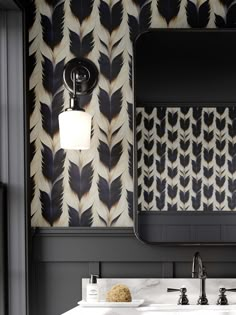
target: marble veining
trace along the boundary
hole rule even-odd
[[[105,300],[106,293],[113,285],[118,284],[125,284],[130,288],[133,299],[145,299],[145,306],[153,303],[160,304],[177,304],[179,293],[177,292],[167,293],[167,288],[179,288],[184,285],[187,289],[187,293],[189,300],[190,304],[196,304],[199,296],[200,290],[200,279],[188,279],[183,279],[98,279],[98,282],[100,294],[100,300]],[[219,287],[232,288],[236,288],[236,279],[206,279],[206,291],[209,304],[215,305],[219,294]],[[230,305],[236,304],[236,293],[231,292],[227,292],[227,297]],[[82,296],[85,301],[86,299],[86,285],[90,279],[82,279]]]

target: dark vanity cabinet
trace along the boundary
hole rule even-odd
[[[135,182],[135,230],[138,237],[145,242],[155,243],[202,244],[223,244],[236,242],[236,30],[153,29],[140,35],[134,45],[134,91],[135,159],[134,164]]]

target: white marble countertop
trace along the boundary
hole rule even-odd
[[[200,291],[200,279],[102,279],[98,279],[100,295],[100,300],[105,300],[106,293],[114,284],[123,283],[129,287],[134,300],[144,299],[144,304],[137,308],[104,308],[100,307],[92,308],[77,306],[66,312],[60,315],[153,315],[157,314],[160,315],[183,314],[181,313],[196,315],[200,314],[205,315],[236,315],[236,293],[231,292],[227,292],[227,296],[230,306],[216,306],[218,296],[220,287],[231,288],[236,288],[236,279],[206,279],[206,289],[208,301],[210,305],[204,306],[196,306]],[[179,288],[182,286],[186,287],[190,305],[186,306],[177,306],[179,292],[167,293],[167,288]],[[82,279],[82,299],[86,301],[86,286],[89,280],[90,279]],[[169,305],[176,310],[168,309],[162,309]],[[153,303],[157,306],[152,307]]]
[[[79,306],[76,307],[61,315],[155,315],[153,314],[162,315],[176,315],[180,314],[199,315],[236,315],[236,305],[226,306],[216,306],[212,305],[202,306],[195,306],[191,305],[187,306],[176,306],[172,305],[169,310],[164,308],[150,305],[151,306],[143,306],[136,308],[86,308]]]

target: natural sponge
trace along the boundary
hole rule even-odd
[[[109,302],[131,302],[132,300],[132,298],[131,293],[129,289],[126,285],[120,284],[118,284],[114,286],[107,292],[106,301]]]

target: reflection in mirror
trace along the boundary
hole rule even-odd
[[[135,230],[138,237],[149,243],[236,243],[236,96],[235,89],[231,88],[236,81],[236,62],[232,62],[232,52],[236,50],[234,41],[235,32],[220,31],[216,30],[208,31],[194,30],[152,30],[139,36],[134,46],[134,62],[135,138],[135,212]],[[229,58],[221,62],[220,56],[224,48],[230,43],[232,47]],[[201,50],[202,41],[205,45],[204,55]],[[212,58],[212,49],[219,47]],[[175,50],[179,41],[178,51]]]

